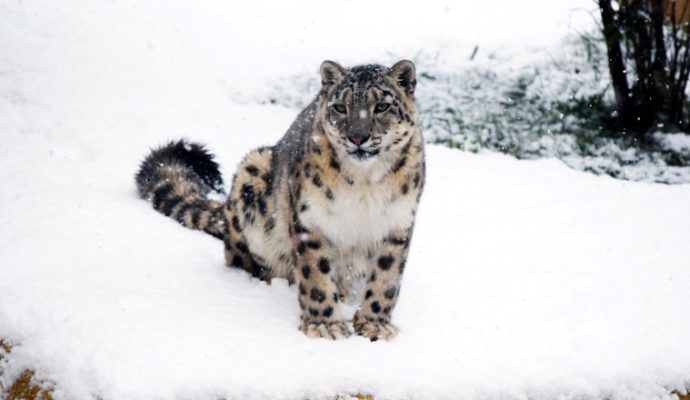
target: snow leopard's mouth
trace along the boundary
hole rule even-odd
[[[360,148],[358,148],[354,151],[349,152],[349,155],[358,160],[362,161],[370,159],[374,157],[379,154],[379,150],[377,149],[368,151]]]

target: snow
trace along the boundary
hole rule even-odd
[[[666,148],[673,150],[680,153],[684,152],[686,153],[690,153],[690,135],[681,133],[667,134],[659,133],[654,134],[654,139],[662,144]]]
[[[590,1],[530,2],[425,2],[424,7],[348,2],[331,9],[318,2],[272,3],[93,1],[75,8],[48,1],[0,3],[0,132],[0,168],[0,337],[15,344],[8,361],[0,365],[0,384],[5,385],[25,367],[56,385],[56,399],[293,398],[333,398],[337,393],[373,393],[378,398],[442,399],[669,398],[671,389],[685,390],[690,384],[688,240],[690,185],[673,186],[621,181],[574,171],[556,160],[519,161],[496,153],[470,154],[435,145],[427,146],[428,178],[394,321],[401,330],[395,341],[372,343],[358,337],[336,342],[308,339],[298,331],[297,289],[279,280],[268,286],[224,265],[221,241],[187,229],[158,214],[136,195],[132,176],[148,148],[182,135],[208,144],[221,162],[226,181],[247,149],[276,142],[295,117],[296,109],[257,103],[256,96],[277,77],[309,71],[318,83],[318,64],[328,58],[352,64],[405,56],[423,46],[459,41],[486,46],[552,44],[570,28],[577,7],[591,8]],[[399,15],[386,24],[378,21],[392,6]],[[333,20],[352,22],[347,28],[335,27]]]

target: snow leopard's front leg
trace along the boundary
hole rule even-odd
[[[375,264],[366,285],[365,297],[354,317],[353,324],[356,333],[366,337],[373,341],[380,339],[388,340],[396,336],[397,330],[391,323],[391,315],[396,303],[400,289],[401,278],[404,270],[413,228],[394,231],[386,238],[378,249],[373,260]]]
[[[301,321],[300,328],[307,336],[317,338],[322,337],[332,339],[340,339],[348,337],[350,333],[349,329],[340,316],[337,307],[338,297],[337,288],[334,282],[334,268],[333,263],[337,252],[327,239],[315,229],[309,231],[296,220],[294,229],[296,248],[296,260],[294,273],[299,292],[299,303],[301,310]]]

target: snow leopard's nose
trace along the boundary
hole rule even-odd
[[[351,132],[346,135],[348,140],[358,146],[365,142],[369,139],[370,135],[371,134],[367,131],[355,131]]]

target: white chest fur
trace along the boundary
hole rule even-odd
[[[416,206],[416,200],[414,196],[401,196],[388,185],[371,183],[344,185],[333,189],[333,199],[329,199],[324,196],[322,191],[310,191],[305,199],[309,204],[309,210],[301,215],[305,225],[318,227],[329,240],[339,249],[345,251],[353,248],[368,249],[373,247],[394,230],[399,228],[404,229],[409,227],[413,221],[413,211]]]

